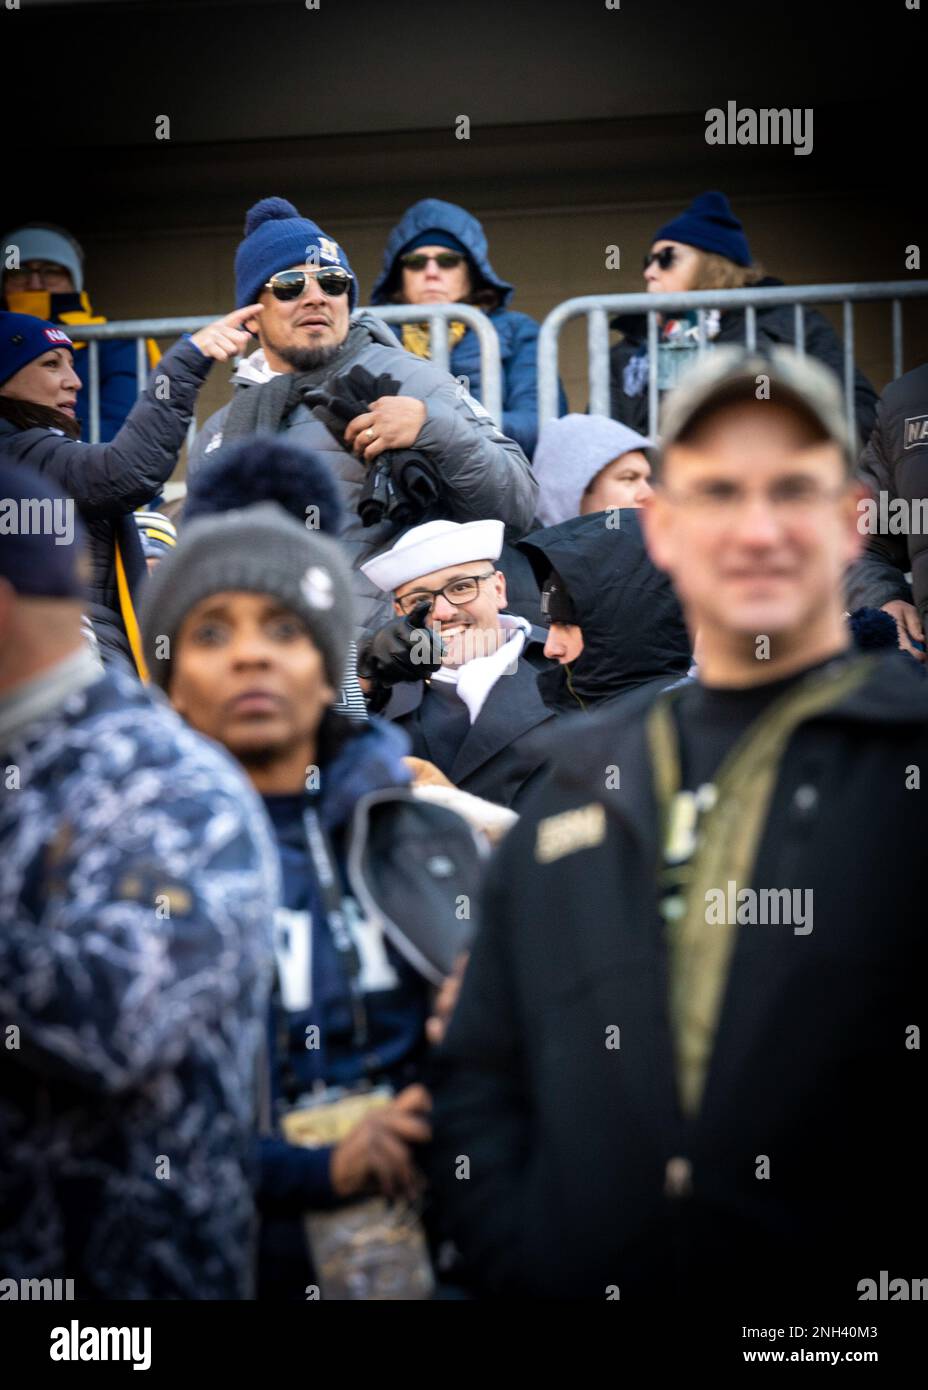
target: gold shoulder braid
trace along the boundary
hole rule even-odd
[[[869,655],[852,658],[848,663],[809,675],[776,699],[729,751],[714,780],[718,795],[706,809],[685,880],[685,902],[680,917],[667,923],[670,1022],[674,1038],[675,1066],[681,1103],[686,1114],[696,1113],[702,1097],[735,939],[735,923],[708,924],[706,918],[707,893],[734,881],[739,888],[749,886],[786,744],[803,721],[837,704],[862,685],[874,669],[875,659]],[[676,692],[658,699],[648,716],[647,729],[664,847],[673,829],[673,807],[680,788],[679,740],[670,707]]]

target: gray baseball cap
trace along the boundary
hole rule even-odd
[[[777,347],[766,352],[750,351],[739,346],[720,346],[712,349],[685,374],[665,398],[661,418],[661,445],[663,449],[681,439],[700,416],[717,406],[747,399],[782,401],[792,404],[815,420],[829,437],[842,449],[849,468],[853,465],[857,450],[849,431],[840,384],[834,373],[822,363],[791,348]]]

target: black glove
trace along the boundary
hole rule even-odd
[[[400,390],[400,383],[385,372],[375,378],[366,368],[356,365],[348,373],[333,378],[331,391],[314,388],[304,389],[303,398],[316,417],[322,421],[333,435],[344,447],[344,431],[347,424],[356,417],[367,412],[373,402],[383,396],[396,396]]]
[[[412,449],[383,451],[373,463],[366,477],[357,505],[358,516],[365,528],[388,520],[398,527],[413,524],[421,519],[426,510],[439,500],[439,486],[432,463],[422,452]],[[374,401],[384,396],[394,396],[400,393],[400,383],[386,372],[375,377],[364,367],[356,365],[348,372],[333,379],[331,392],[316,388],[308,388],[303,391],[303,399],[312,412],[346,450],[344,435],[347,424],[359,415],[366,413]]]
[[[423,626],[430,605],[424,601],[408,616],[390,621],[360,643],[357,664],[358,675],[382,688],[402,682],[421,681],[439,669],[445,649],[438,633]]]

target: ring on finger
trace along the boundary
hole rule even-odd
[[[369,440],[374,440],[375,436],[373,427],[368,427],[365,432]]]

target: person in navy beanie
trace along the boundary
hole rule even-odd
[[[260,313],[260,305],[251,304],[175,343],[160,362],[156,373],[112,441],[96,445],[80,442],[76,403],[82,381],[74,368],[74,343],[61,326],[24,314],[0,310],[0,451],[40,472],[71,495],[88,529],[91,568],[87,609],[103,662],[119,661],[144,680],[147,675],[135,612],[147,575],[145,556],[132,512],[150,503],[174,470],[201,388],[213,360],[237,355],[250,337],[240,323]]]
[[[707,192],[695,198],[689,208],[658,230],[653,242],[664,240],[675,241],[725,258],[742,267],[751,267],[752,260],[749,246],[741,221],[735,216],[725,195],[720,192]]]
[[[252,436],[285,434],[290,442],[321,456],[334,474],[344,514],[340,535],[354,573],[355,610],[360,631],[373,631],[391,616],[388,602],[360,571],[361,564],[393,543],[399,525],[415,524],[427,508],[436,517],[464,522],[493,516],[503,520],[515,540],[533,520],[537,488],[524,453],[450,373],[404,350],[389,327],[372,313],[351,314],[358,301],[358,285],[346,251],[284,198],[268,197],[249,208],[235,262],[237,303],[258,302],[262,312],[249,322],[261,344],[233,373],[233,399],[206,422],[193,444],[187,467],[190,484],[215,451]],[[403,482],[405,467],[430,494],[403,497],[415,515],[402,521],[387,512],[383,497],[394,497]],[[373,506],[375,482],[381,484]]]
[[[644,278],[648,292],[671,293],[713,289],[766,288],[784,284],[754,261],[745,229],[722,191],[707,191],[694,198],[690,206],[658,228],[644,261]],[[622,315],[610,324],[624,335],[611,352],[611,416],[647,435],[649,364],[645,315]],[[669,389],[698,353],[697,311],[660,315],[658,384],[661,391]],[[824,315],[807,307],[805,314],[805,351],[831,368],[843,380],[843,345]],[[796,344],[793,305],[780,304],[757,308],[756,333],[758,350]],[[745,311],[708,309],[705,316],[705,333],[710,344],[745,342]],[[860,444],[867,440],[875,422],[877,395],[869,380],[857,369],[855,377],[855,408]]]
[[[235,259],[236,303],[239,308],[258,301],[267,281],[286,265],[317,265],[321,268],[340,267],[350,279],[348,295],[351,311],[356,307],[358,300],[358,282],[343,248],[323,232],[317,223],[300,215],[294,205],[282,198],[270,197],[260,201],[252,207],[246,217],[244,238],[238,248]]]

